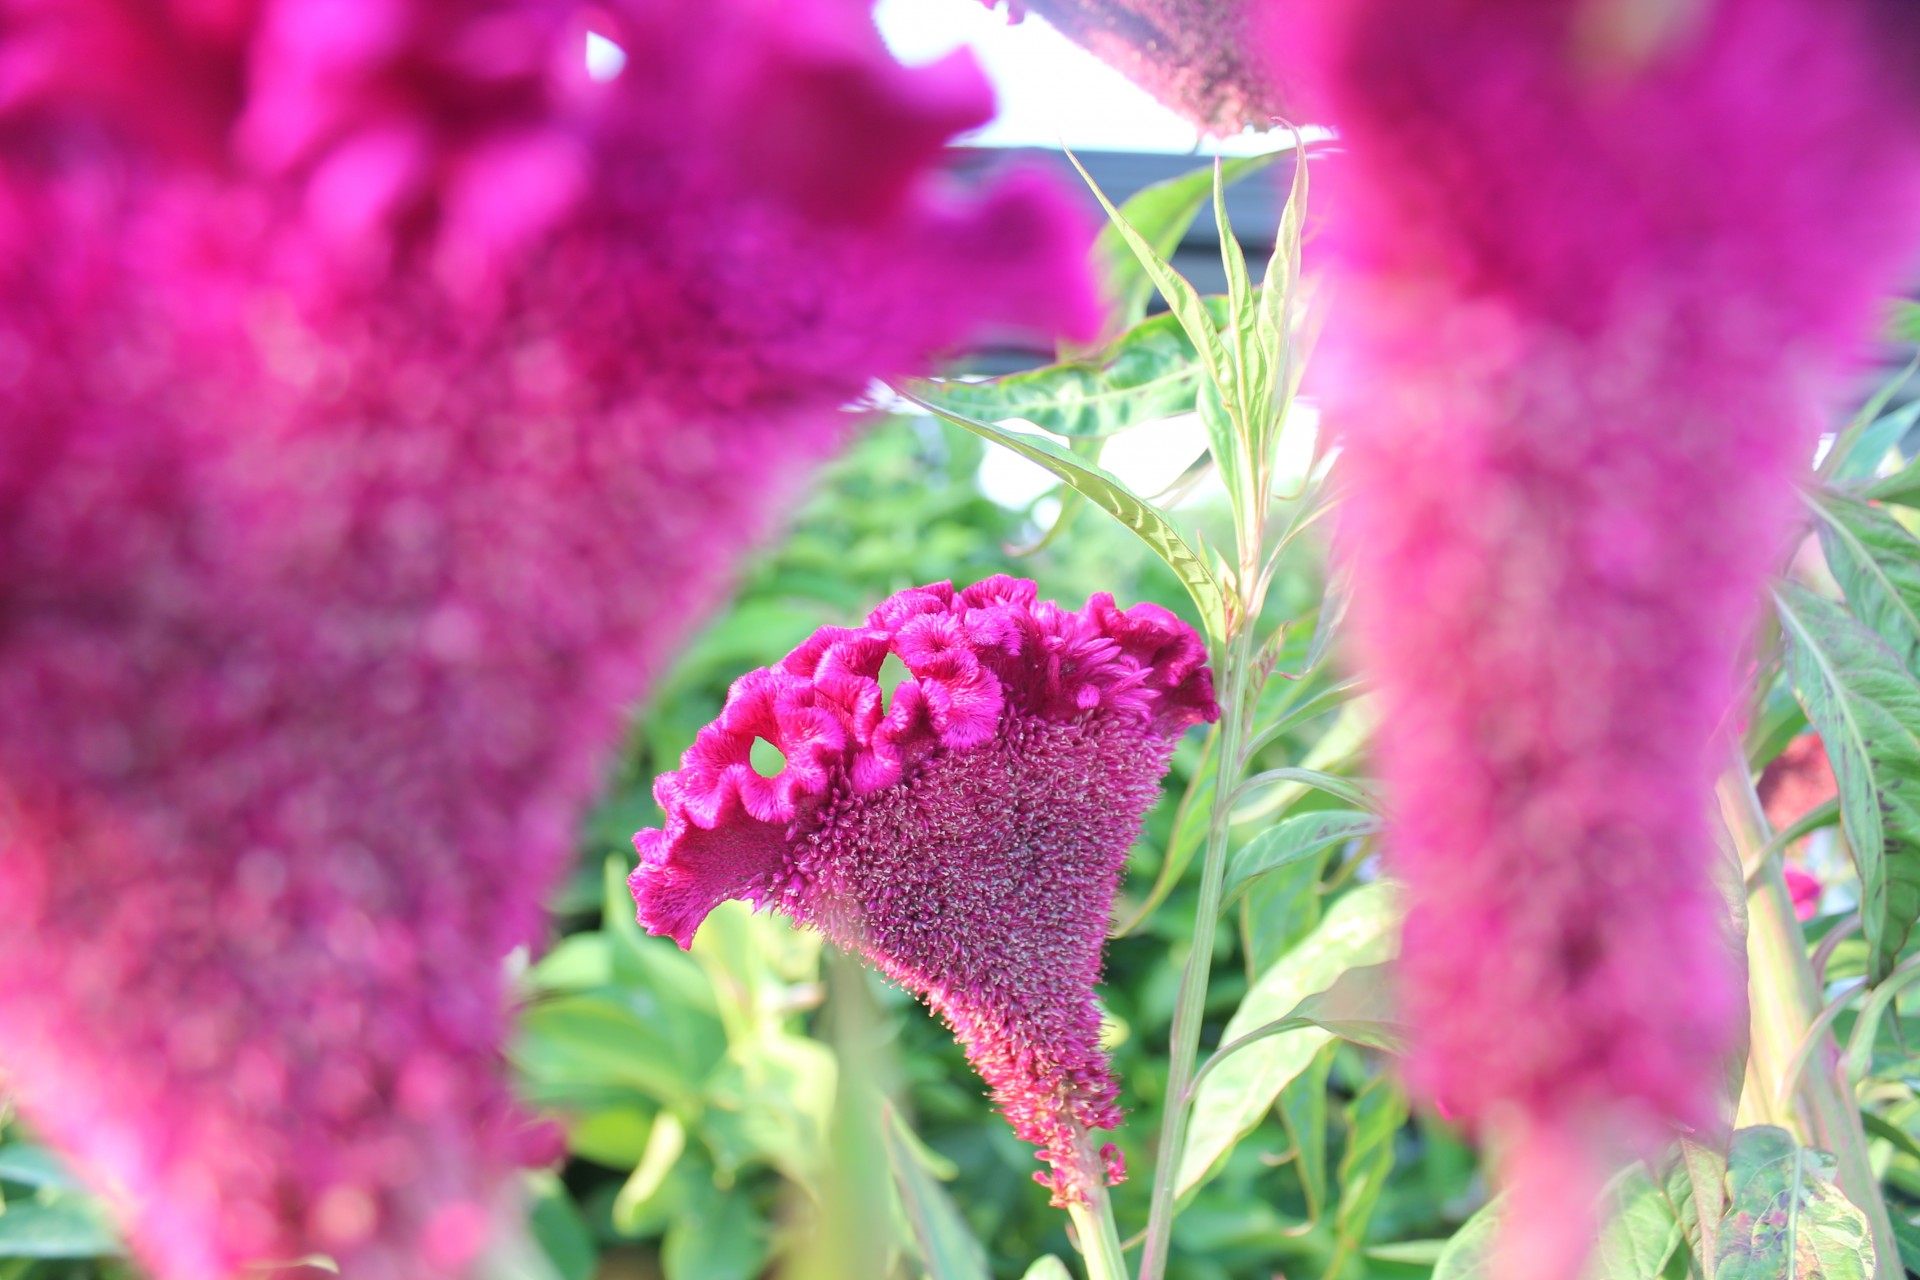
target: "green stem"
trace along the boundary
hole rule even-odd
[[[1779,849],[1770,847],[1770,831],[1743,757],[1721,780],[1721,806],[1741,857],[1747,884],[1750,1035],[1747,1081],[1741,1104],[1742,1118],[1786,1127],[1804,1141],[1834,1154],[1839,1186],[1868,1219],[1877,1255],[1876,1280],[1900,1280],[1904,1273],[1885,1202],[1868,1158],[1868,1147],[1856,1100],[1840,1069],[1838,1049],[1830,1034],[1820,1034],[1810,1053],[1801,1052],[1824,1003],[1785,879]],[[1796,1070],[1799,1076],[1790,1089],[1781,1087]]]
[[[1237,778],[1243,767],[1248,724],[1248,682],[1253,663],[1249,644],[1252,628],[1244,608],[1224,644],[1226,696],[1223,701],[1216,781],[1191,946],[1185,965],[1171,1032],[1170,1063],[1148,1223],[1138,1280],[1162,1280],[1166,1267],[1200,1035],[1216,933],[1220,916],[1230,817]]]
[[[1129,1272],[1124,1258],[1102,1172],[1096,1159],[1094,1177],[1088,1178],[1086,1186],[1087,1202],[1069,1203],[1068,1211],[1078,1236],[1089,1280],[1129,1280]]]

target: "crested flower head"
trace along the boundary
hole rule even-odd
[[[1339,0],[1277,8],[1271,48],[1310,66],[1344,140],[1331,242],[1346,308],[1323,363],[1353,495],[1346,509],[1362,655],[1381,692],[1381,762],[1398,818],[1389,853],[1410,894],[1400,978],[1418,1032],[1413,1079],[1466,1120],[1500,1136],[1516,1198],[1500,1276],[1558,1280],[1578,1273],[1604,1147],[1621,1134],[1650,1145],[1674,1123],[1707,1126],[1744,1016],[1738,954],[1708,872],[1716,853],[1706,820],[1739,660],[1767,572],[1781,560],[1793,491],[1845,366],[1913,248],[1920,210],[1912,78],[1875,24],[1895,8],[1863,0],[1739,0],[1654,7],[1569,0]]]
[[[499,1066],[508,1011],[500,958],[539,935],[541,904],[620,737],[621,717],[724,585],[731,563],[845,430],[841,409],[872,377],[915,369],[984,321],[1084,333],[1094,313],[1080,221],[1038,179],[1014,174],[981,196],[957,195],[933,169],[942,134],[987,110],[968,64],[910,73],[887,58],[859,0],[686,4],[407,0],[0,0],[0,860],[0,1068],[26,1116],[118,1203],[136,1251],[162,1280],[203,1280],[318,1252],[367,1280],[452,1275],[475,1254],[524,1142]],[[638,72],[580,81],[591,26],[623,38]],[[830,207],[819,191],[858,171],[876,133],[893,140],[861,200]],[[62,49],[147,69],[135,105]],[[769,120],[788,127],[777,173],[757,153]]]
[[[1100,1019],[1093,992],[1117,880],[1182,729],[1217,717],[1202,640],[1176,617],[1149,603],[1122,610],[1104,593],[1076,613],[1036,599],[1033,583],[998,576],[957,592],[947,583],[901,592],[880,605],[862,629],[825,628],[778,663],[737,680],[719,720],[701,731],[678,770],[655,783],[666,826],[637,835],[640,864],[630,880],[643,926],[688,945],[701,920],[723,899],[776,909],[862,955],[928,1002],[949,1023],[1020,1137],[1040,1146],[1057,1200],[1077,1199],[1089,1170],[1086,1133],[1118,1124],[1117,1088],[1098,1044]],[[749,758],[756,738],[778,747],[786,762],[776,777],[761,777]],[[890,653],[909,671],[888,698],[877,678]]]

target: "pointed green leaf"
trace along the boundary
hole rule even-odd
[[[1881,639],[1837,605],[1795,585],[1783,584],[1775,593],[1794,684],[1835,768],[1844,827],[1861,876],[1863,929],[1869,950],[1869,976],[1876,984],[1889,973],[1920,912],[1920,686]]]
[[[1612,1182],[1603,1198],[1604,1221],[1588,1271],[1588,1280],[1653,1280],[1661,1275],[1667,1261],[1681,1241],[1681,1229],[1662,1190],[1637,1166]]]
[[[65,1192],[79,1192],[84,1186],[52,1152],[42,1146],[16,1141],[0,1147],[0,1181],[40,1189]]]
[[[1585,1280],[1657,1280],[1680,1239],[1680,1228],[1663,1193],[1637,1165],[1614,1178],[1603,1192],[1600,1204],[1601,1225],[1585,1274]],[[1492,1274],[1492,1260],[1506,1206],[1504,1198],[1495,1198],[1469,1218],[1451,1240],[1433,1269],[1433,1280],[1487,1280]]]
[[[1498,1235],[1503,1201],[1496,1197],[1470,1215],[1448,1242],[1434,1265],[1432,1280],[1487,1280],[1491,1273],[1491,1258]]]
[[[1807,493],[1806,500],[1820,521],[1819,535],[1826,558],[1855,616],[1878,632],[1911,671],[1920,655],[1920,543],[1884,511],[1831,491]]]
[[[1920,302],[1901,300],[1894,304],[1889,324],[1889,335],[1892,341],[1920,343]]]
[[[1017,418],[1064,437],[1104,437],[1139,424],[1193,411],[1204,374],[1193,345],[1174,315],[1158,315],[1141,323],[1088,357],[981,381],[912,378],[903,385],[928,403],[990,423]],[[1224,318],[1229,307],[1224,299],[1206,299],[1206,304]]]
[[[1399,912],[1391,887],[1376,883],[1361,886],[1335,901],[1313,933],[1258,978],[1221,1034],[1223,1045],[1284,1017],[1309,996],[1326,990],[1346,969],[1385,962],[1396,948]],[[1304,1071],[1333,1033],[1304,1022],[1299,1029],[1266,1038],[1227,1057],[1201,1081],[1194,1099],[1177,1186],[1182,1194],[1199,1185],[1234,1145],[1264,1119],[1285,1085]]]
[[[1228,290],[1229,312],[1229,367],[1234,380],[1234,393],[1228,401],[1239,406],[1242,412],[1236,435],[1237,455],[1250,457],[1257,423],[1263,423],[1272,385],[1273,351],[1264,344],[1260,328],[1257,303],[1242,250],[1230,224],[1226,208],[1222,170],[1216,160],[1214,195],[1214,214]]]
[[[100,1257],[119,1253],[119,1243],[89,1202],[68,1197],[51,1203],[11,1202],[0,1215],[0,1258],[71,1259]]]
[[[1720,1227],[1716,1280],[1780,1280],[1784,1277],[1830,1280],[1869,1280],[1874,1274],[1875,1252],[1867,1220],[1833,1182],[1834,1158],[1827,1153],[1798,1145],[1785,1130],[1764,1126],[1737,1131],[1729,1151],[1730,1207]]]
[[[1328,1095],[1327,1086],[1336,1046],[1329,1042],[1316,1054],[1308,1068],[1282,1090],[1278,1100],[1279,1115],[1294,1145],[1294,1163],[1300,1179],[1310,1222],[1318,1222],[1326,1204],[1328,1189]]]
[[[1078,458],[1043,437],[1017,433],[926,402],[909,392],[901,392],[903,397],[943,419],[1008,448],[1053,473],[1128,528],[1166,562],[1191,595],[1208,636],[1216,641],[1226,633],[1226,597],[1215,577],[1160,510],[1133,493],[1117,479],[1091,463]]]
[[[1171,258],[1213,189],[1214,172],[1210,164],[1149,186],[1129,197],[1119,208],[1120,214],[1162,260]],[[1110,223],[1099,234],[1091,254],[1098,279],[1104,280],[1113,299],[1109,332],[1127,329],[1142,319],[1155,286],[1116,223]],[[1223,177],[1229,184],[1270,165],[1283,151],[1223,160]]]
[[[1371,1080],[1344,1110],[1350,1135],[1339,1168],[1340,1200],[1335,1217],[1335,1236],[1355,1250],[1361,1244],[1394,1163],[1394,1139],[1408,1115],[1406,1096],[1390,1077],[1380,1076]]]
[[[1279,366],[1271,370],[1264,403],[1267,411],[1255,417],[1252,424],[1261,458],[1270,457],[1286,408],[1298,383],[1298,372],[1311,345],[1310,337],[1296,353],[1291,331],[1292,316],[1300,275],[1300,257],[1308,188],[1308,154],[1296,135],[1293,176],[1281,223],[1263,280],[1257,328],[1266,350],[1275,354]],[[1277,397],[1279,412],[1273,409]]]
[[[920,1144],[893,1107],[887,1106],[884,1134],[898,1189],[923,1263],[931,1280],[991,1280],[984,1252],[932,1170],[917,1155]]]
[[[1144,272],[1157,288],[1193,344],[1210,379],[1220,388],[1230,416],[1238,417],[1239,405],[1231,393],[1234,382],[1228,352],[1215,323],[1197,291],[1157,253],[1152,245],[1115,208],[1070,150],[1067,154],[1106,211],[1112,223],[1135,256]]]
[[[1376,814],[1344,809],[1307,812],[1287,817],[1257,836],[1232,855],[1226,875],[1225,902],[1229,903],[1252,881],[1272,871],[1351,840],[1376,834],[1384,825]]]
[[[1920,401],[1914,401],[1874,419],[1860,430],[1847,456],[1832,469],[1831,475],[1835,481],[1856,483],[1870,479],[1892,449],[1903,439],[1920,417]]]

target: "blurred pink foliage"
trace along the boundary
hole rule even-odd
[[[635,700],[727,580],[728,566],[846,431],[838,409],[874,376],[916,369],[985,320],[1088,336],[1095,320],[1082,225],[1052,188],[1023,173],[967,198],[934,172],[943,140],[991,111],[984,80],[964,57],[912,73],[888,60],[859,0],[567,3],[562,0],[0,0],[0,1066],[28,1116],[118,1203],[138,1253],[161,1277],[200,1280],[318,1251],[365,1280],[452,1274],[475,1254],[529,1137],[501,1077],[505,952],[540,937],[541,907]],[[602,82],[585,74],[589,29],[626,50],[626,73]]]
[[[1315,72],[1317,102],[1344,138],[1327,232],[1342,294],[1319,374],[1344,437],[1361,653],[1381,692],[1381,765],[1396,808],[1391,862],[1410,890],[1400,982],[1419,1036],[1414,1083],[1499,1140],[1513,1192],[1502,1280],[1575,1277],[1593,1225],[1581,1218],[1608,1155],[1656,1142],[1670,1124],[1712,1124],[1723,1059],[1744,1024],[1739,955],[1710,882],[1709,785],[1726,749],[1718,739],[1765,574],[1782,561],[1793,483],[1898,270],[1912,261],[1920,210],[1910,29],[1883,28],[1876,0],[1740,0],[1647,6],[1600,0],[1335,0],[1272,7],[1275,55]]]
[[[901,592],[878,606],[863,629],[824,628],[777,665],[737,680],[719,720],[702,730],[679,770],[655,783],[667,826],[637,835],[641,863],[631,879],[641,923],[688,946],[701,920],[726,898],[776,909],[862,955],[923,999],[949,1024],[1020,1137],[1038,1145],[1053,1174],[1035,1174],[1060,1202],[1084,1198],[1083,1179],[1095,1169],[1086,1133],[1118,1124],[1117,1087],[1099,1042],[1100,1016],[1094,997],[1112,901],[1128,852],[1184,728],[1217,717],[1203,640],[1176,617],[1149,603],[1121,610],[1103,593],[1077,613],[1035,599],[1034,583],[998,576],[956,592],[947,582]],[[756,737],[779,747],[787,762],[775,778],[761,777],[749,758]],[[889,653],[910,672],[887,699],[877,678]],[[1116,1150],[1106,1149],[1104,1177],[1120,1177]]]

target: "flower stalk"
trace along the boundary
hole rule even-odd
[[[1251,675],[1255,666],[1252,621],[1254,614],[1244,585],[1230,617],[1215,665],[1224,690],[1217,748],[1220,762],[1203,859],[1200,894],[1171,1032],[1169,1075],[1156,1164],[1156,1175],[1138,1280],[1159,1280],[1165,1273],[1195,1073],[1216,932],[1221,914],[1230,822],[1238,778],[1244,770],[1252,700]],[[1240,549],[1241,584],[1255,584],[1262,552],[1257,531]]]

